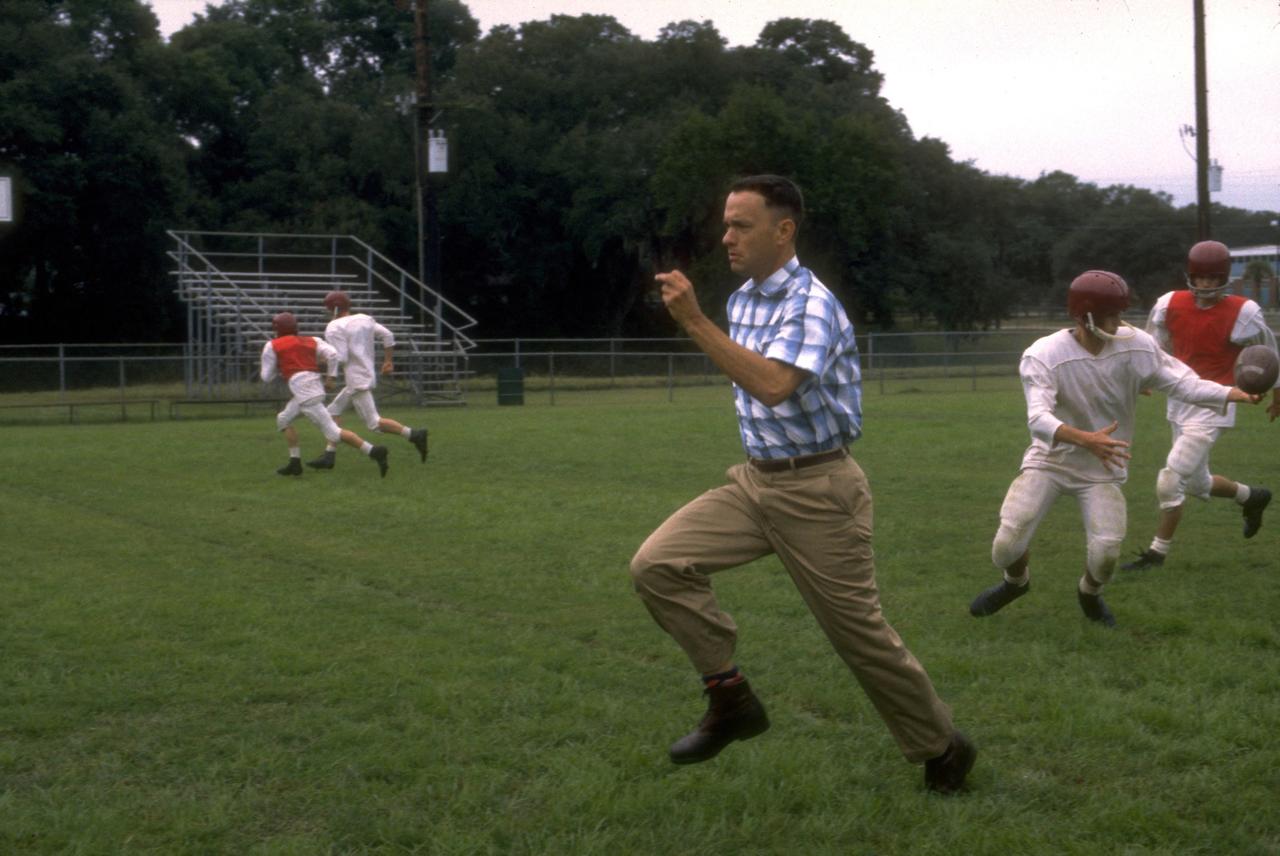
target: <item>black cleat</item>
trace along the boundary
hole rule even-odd
[[[708,710],[694,731],[672,744],[669,750],[670,760],[676,764],[690,764],[710,760],[733,741],[750,739],[766,731],[770,725],[765,709],[751,690],[747,682],[744,680],[731,686],[719,686],[705,690],[709,701]]]
[[[1090,595],[1078,590],[1078,599],[1085,616],[1092,621],[1100,623],[1109,628],[1116,627],[1116,619],[1105,603],[1101,595]]]
[[[369,455],[379,466],[381,477],[385,477],[388,470],[388,451],[387,447],[380,445],[374,445],[371,449]]]
[[[977,751],[972,742],[960,731],[955,731],[945,752],[941,756],[925,761],[925,784],[929,790],[942,794],[951,794],[961,789],[968,774],[975,762]]]
[[[984,617],[994,614],[1014,600],[1026,594],[1029,590],[1029,581],[1021,586],[1014,585],[1003,579],[1001,582],[981,592],[973,601],[970,606],[970,613],[976,617]]]
[[[1166,555],[1150,548],[1139,553],[1136,559],[1121,566],[1121,570],[1141,570],[1158,567],[1162,566],[1166,558]]]
[[[298,476],[302,475],[303,471],[301,462],[299,458],[290,457],[288,464],[276,470],[279,475],[286,476]]]
[[[307,462],[308,467],[319,470],[330,470],[334,468],[337,454],[333,451],[325,451],[322,456],[313,460]]]
[[[1262,524],[1262,518],[1263,512],[1271,500],[1271,492],[1265,488],[1252,488],[1249,499],[1243,504],[1242,511],[1244,519],[1243,535],[1246,539],[1251,538],[1258,532]]]
[[[412,429],[408,440],[417,448],[421,459],[424,463],[428,455],[428,431],[426,428]]]

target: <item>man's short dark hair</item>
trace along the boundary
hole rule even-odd
[[[769,174],[761,174],[738,179],[731,185],[730,192],[754,192],[763,197],[767,208],[774,209],[782,209],[795,224],[798,229],[804,218],[804,203],[802,193],[797,185],[785,177]]]

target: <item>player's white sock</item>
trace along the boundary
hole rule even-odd
[[[360,448],[361,452],[366,455],[369,455],[373,447],[370,443],[366,441],[362,441]]]
[[[1243,505],[1247,502],[1251,494],[1251,490],[1249,486],[1239,482],[1235,498],[1236,503]]]
[[[337,443],[327,443],[325,452],[335,452],[337,447]]]
[[[301,454],[300,447],[292,446],[289,449],[289,456],[292,458],[300,458]]]
[[[1154,537],[1149,549],[1160,554],[1167,556],[1171,550],[1172,543],[1172,539],[1164,539],[1158,537]]]
[[[1101,590],[1101,586],[1095,585],[1087,573],[1081,576],[1079,583],[1079,590],[1084,593],[1090,595],[1095,595],[1099,594]]]
[[[406,438],[406,439],[410,438],[412,432],[411,428],[407,426],[403,426],[400,433],[402,437]]]
[[[1004,573],[1004,577],[1005,581],[1012,585],[1021,587],[1027,584],[1029,580],[1029,569],[1024,569],[1021,575],[1016,577],[1012,576],[1007,569]]]

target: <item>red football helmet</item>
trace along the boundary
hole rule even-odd
[[[1227,246],[1218,241],[1208,240],[1199,242],[1192,246],[1188,253],[1186,268],[1186,276],[1188,287],[1199,300],[1215,301],[1227,288],[1230,276],[1231,262],[1230,252]],[[1218,285],[1209,287],[1198,287],[1194,281],[1198,278],[1210,278],[1216,280]]]
[[[351,301],[349,296],[343,291],[335,290],[326,294],[323,302],[326,309],[333,315],[349,312],[351,307]]]
[[[1115,273],[1091,269],[1081,274],[1071,282],[1068,293],[1068,312],[1071,317],[1081,322],[1089,331],[1102,338],[1115,338],[1115,334],[1110,334],[1095,325],[1096,318],[1120,313],[1129,308],[1131,301],[1130,289],[1124,279]]]
[[[277,336],[296,335],[298,328],[297,320],[293,313],[285,311],[275,315],[272,320],[272,326]]]

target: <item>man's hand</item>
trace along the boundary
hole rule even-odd
[[[1273,389],[1273,395],[1272,400],[1266,411],[1269,416],[1269,421],[1273,422],[1280,417],[1280,390]]]
[[[1118,427],[1118,422],[1113,421],[1110,425],[1097,431],[1089,432],[1081,432],[1076,440],[1077,444],[1085,448],[1102,462],[1106,469],[1111,470],[1115,467],[1123,467],[1126,461],[1131,460],[1131,455],[1127,450],[1130,444],[1126,441],[1115,439],[1110,436]]]
[[[1261,395],[1247,393],[1236,387],[1231,387],[1229,391],[1228,398],[1228,402],[1255,404],[1259,403],[1262,399]]]
[[[390,375],[394,369],[394,363],[392,357],[388,355],[383,362],[380,370],[382,375]]]
[[[336,386],[336,379],[331,376],[325,375],[323,379],[324,388],[327,393],[332,393]]]
[[[671,315],[682,327],[686,327],[703,316],[695,293],[694,286],[682,272],[675,270],[669,272],[655,274],[655,281],[660,284],[662,301]]]

